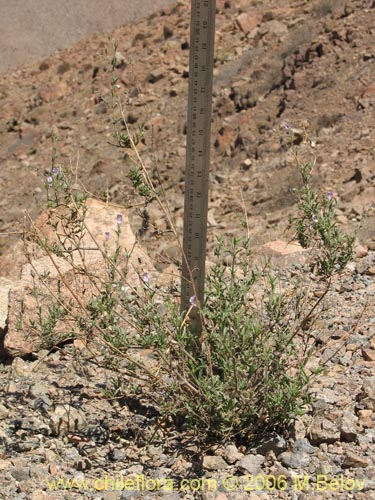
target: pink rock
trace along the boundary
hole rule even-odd
[[[355,255],[355,257],[359,259],[362,258],[366,257],[368,254],[368,248],[359,244],[357,244],[354,249]]]
[[[154,266],[145,251],[137,245],[135,237],[130,226],[126,212],[122,208],[89,198],[85,203],[86,213],[84,231],[78,241],[78,245],[73,245],[70,254],[70,262],[65,258],[50,251],[48,256],[46,251],[35,243],[36,236],[42,241],[47,238],[49,245],[56,244],[60,245],[64,237],[64,226],[60,221],[63,216],[67,216],[70,212],[64,206],[41,214],[30,230],[35,236],[23,247],[22,243],[15,246],[12,253],[14,268],[8,267],[8,276],[13,274],[14,280],[9,293],[8,329],[4,339],[4,351],[9,356],[24,356],[38,349],[41,342],[39,308],[43,311],[42,317],[46,326],[48,319],[48,309],[53,304],[65,304],[71,312],[55,322],[55,331],[62,333],[71,331],[74,323],[72,316],[80,315],[84,318],[88,315],[87,305],[92,297],[98,294],[104,283],[109,282],[108,271],[109,262],[104,256],[112,258],[118,244],[121,249],[116,267],[114,282],[129,292],[141,286],[141,276],[146,272],[151,280],[156,279]],[[70,229],[74,231],[74,220]],[[50,223],[57,223],[56,229]],[[60,234],[60,242],[56,235]],[[119,235],[115,233],[120,230]]]
[[[304,263],[306,250],[302,248],[302,246],[296,242],[288,243],[282,240],[277,240],[268,242],[261,246],[258,253],[263,256],[270,257],[277,263],[280,263],[288,265],[296,264],[300,264]]]
[[[283,256],[292,254],[298,252],[303,252],[304,250],[300,244],[296,243],[288,243],[282,240],[277,240],[266,243],[262,246],[264,255],[279,256]]]
[[[39,92],[39,96],[43,101],[48,103],[66,95],[68,88],[68,86],[66,82],[62,80],[62,81],[55,83],[47,83],[41,88]]]
[[[245,13],[241,13],[236,19],[236,22],[241,31],[246,34],[250,32],[260,24],[262,20],[262,14],[254,9],[252,9]]]

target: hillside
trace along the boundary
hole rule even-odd
[[[372,205],[374,184],[373,111],[374,95],[373,76],[375,63],[372,44],[373,2],[358,1],[346,2],[285,2],[281,8],[278,3],[265,1],[248,9],[241,2],[243,13],[235,2],[218,2],[213,116],[210,211],[211,231],[238,227],[238,219],[243,211],[240,190],[243,196],[255,242],[270,238],[281,233],[294,202],[291,190],[298,181],[294,163],[272,130],[288,121],[296,130],[305,126],[315,143],[316,162],[315,175],[322,189],[334,191],[341,204],[340,222],[346,227],[362,219],[363,210],[368,212],[359,235],[362,242],[373,245],[374,230]],[[104,49],[111,53],[111,43],[106,36],[96,35],[39,63],[0,77],[1,98],[0,133],[2,231],[13,229],[24,208],[37,214],[43,201],[43,172],[50,168],[51,134],[59,136],[58,152],[60,163],[78,165],[79,177],[90,192],[98,194],[108,188],[113,202],[129,204],[134,199],[127,176],[131,163],[111,143],[111,113],[103,100],[110,92],[110,76]],[[182,212],[188,52],[188,2],[180,2],[175,6],[138,24],[125,26],[114,33],[123,60],[116,71],[128,121],[136,132],[138,125],[145,124],[146,132],[139,151],[150,170],[158,169],[180,227]],[[149,208],[151,223],[157,222],[163,231],[162,215],[155,206]],[[13,239],[8,237],[1,244],[6,247]],[[140,218],[133,227],[139,230]]]

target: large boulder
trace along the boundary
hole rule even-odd
[[[43,335],[49,335],[56,331],[61,335],[71,332],[78,316],[84,319],[88,317],[87,305],[107,284],[112,282],[111,286],[118,287],[125,293],[133,293],[143,285],[142,277],[156,278],[156,271],[146,252],[138,245],[127,216],[123,208],[92,199],[87,199],[78,211],[64,206],[49,210],[41,214],[35,223],[29,221],[25,238],[17,244],[0,262],[0,273],[8,278],[1,287],[2,307],[1,315],[7,315],[7,326],[2,326],[0,332],[0,345],[3,330],[3,353],[11,357],[28,355],[38,349],[43,343]],[[114,261],[116,249],[119,249],[116,265]]]

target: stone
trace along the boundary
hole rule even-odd
[[[9,415],[9,411],[7,407],[0,403],[0,420],[6,419],[8,416]]]
[[[229,445],[225,447],[223,455],[228,464],[233,464],[244,457],[243,453],[239,452],[238,448],[234,445]]]
[[[219,130],[216,138],[214,144],[215,149],[218,154],[222,154],[228,156],[230,156],[234,144],[236,132],[231,125],[224,124]],[[218,174],[216,172],[216,178],[218,178]],[[219,179],[220,184],[221,183]]]
[[[175,264],[181,261],[181,248],[179,244],[177,243],[173,243],[168,245],[163,245],[162,249],[159,253],[171,264]]]
[[[56,83],[48,83],[42,86],[39,92],[39,96],[44,102],[48,103],[56,100],[66,95],[68,88],[68,86],[65,80],[62,80]]]
[[[30,479],[30,467],[15,467],[10,472],[12,476],[15,480],[20,482],[22,481],[26,481]]]
[[[361,350],[362,356],[365,361],[375,361],[375,349],[367,348],[362,348]]]
[[[146,129],[151,129],[153,133],[156,133],[161,131],[165,123],[165,117],[160,114],[158,114],[154,116],[149,120],[148,120],[145,126]]]
[[[265,455],[269,452],[272,451],[277,455],[287,449],[287,444],[284,438],[278,434],[274,433],[270,438],[264,441],[258,446],[253,450],[257,454],[261,455]]]
[[[340,439],[340,430],[337,424],[337,422],[333,422],[329,419],[322,416],[318,416],[314,418],[314,419],[310,429],[310,442],[314,445],[318,445],[322,443],[332,443]]]
[[[246,34],[249,33],[261,23],[263,15],[258,11],[254,9],[251,9],[246,12],[239,14],[236,19],[236,22],[241,31]]]
[[[279,454],[278,459],[283,466],[295,469],[300,469],[308,467],[311,461],[311,455],[305,453],[287,452]]]
[[[227,462],[220,456],[215,456],[207,455],[203,457],[203,467],[204,469],[213,471],[215,470],[226,469],[228,466]]]
[[[358,411],[358,415],[359,421],[362,426],[366,428],[374,428],[375,424],[373,417],[373,413],[374,414],[373,410],[367,409],[363,409],[365,410],[360,410]]]
[[[165,39],[167,39],[173,36],[174,34],[175,26],[172,24],[168,22],[169,23],[165,23],[163,27],[163,34]]]
[[[238,468],[243,472],[253,475],[257,475],[260,471],[261,467],[265,460],[264,456],[257,454],[259,455],[247,455],[242,458],[237,465]]]
[[[116,51],[114,55],[115,65],[116,68],[123,68],[126,64],[126,59],[124,55],[119,51]]]
[[[12,376],[15,378],[21,377],[25,377],[29,375],[29,364],[19,357],[15,357],[12,363]]]
[[[83,413],[75,408],[69,405],[57,405],[54,412],[51,416],[50,422],[50,426],[53,434],[58,436],[81,431],[85,429],[87,425],[85,417]]]
[[[299,265],[303,264],[305,260],[305,254],[306,250],[302,248],[302,246],[295,242],[289,243],[282,240],[275,240],[266,243],[259,248],[258,253],[261,256],[270,257],[272,262],[279,264],[288,265],[298,264]]]
[[[310,445],[310,444],[306,438],[298,439],[294,442],[293,450],[296,453],[302,453],[313,454],[317,452],[318,450],[319,449],[315,447]]]
[[[70,263],[63,257],[57,255],[47,256],[45,251],[32,242],[28,249],[30,263],[25,257],[22,245],[15,247],[13,253],[14,274],[17,278],[9,293],[8,329],[4,339],[4,351],[9,357],[24,356],[38,349],[43,340],[34,325],[39,321],[35,298],[36,288],[40,307],[44,306],[45,315],[51,303],[51,294],[53,290],[55,298],[60,292],[60,298],[68,303],[73,300],[84,316],[86,304],[97,291],[95,280],[108,280],[104,255],[114,255],[117,243],[122,251],[122,256],[117,264],[118,268],[127,265],[126,285],[131,289],[141,285],[141,277],[146,272],[150,278],[156,277],[154,266],[145,251],[136,244],[136,240],[129,223],[127,215],[124,209],[93,199],[86,199],[85,204],[85,232],[80,241],[80,250],[74,248],[71,253],[72,261],[76,269],[86,269],[82,274],[77,274]],[[60,220],[69,213],[63,206],[41,214],[30,230],[34,231],[35,236],[42,239],[46,238],[50,244],[60,244],[56,236],[56,232],[50,225],[54,221],[59,223],[57,231],[65,232]],[[71,329],[73,325],[68,321],[57,320],[54,326],[59,332]],[[38,277],[47,276],[48,293]],[[115,233],[120,229],[118,241]],[[126,252],[130,255],[126,265]],[[87,248],[83,253],[81,248]]]
[[[270,21],[268,21],[262,25],[262,29],[274,35],[279,38],[281,38],[284,36],[288,33],[288,29],[286,25],[280,21],[274,19]]]
[[[372,377],[367,377],[364,379],[362,384],[361,391],[357,396],[357,401],[365,402],[372,406],[366,409],[368,409],[375,410],[375,376],[370,376]]]
[[[21,419],[18,423],[19,428],[24,429],[22,430],[30,431],[33,433],[37,432],[44,435],[49,435],[50,431],[49,427],[40,419],[36,417],[32,416],[28,417],[25,417]]]
[[[30,498],[30,500],[46,500],[48,499],[48,495],[45,491],[39,490],[35,490],[32,494]]]
[[[354,249],[355,256],[358,260],[359,259],[366,257],[368,254],[368,247],[360,245],[361,244],[357,243]]]
[[[361,457],[361,456],[351,452],[347,452],[343,463],[342,466],[344,469],[349,468],[364,468],[370,465],[370,461]]]
[[[9,296],[9,292],[13,283],[12,281],[6,278],[1,277],[0,280],[0,340],[5,335],[7,323],[8,314]]]
[[[162,68],[157,68],[153,70],[152,70],[147,79],[148,82],[153,84],[164,78],[165,78],[166,74],[165,70]]]

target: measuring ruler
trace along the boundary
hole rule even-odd
[[[194,296],[198,305],[203,305],[204,293],[208,199],[208,189],[210,154],[210,143],[212,100],[216,0],[191,0],[189,82],[186,162],[183,247],[181,297],[181,312],[189,311]],[[199,308],[193,307],[190,312],[190,329],[199,334],[202,328]]]

